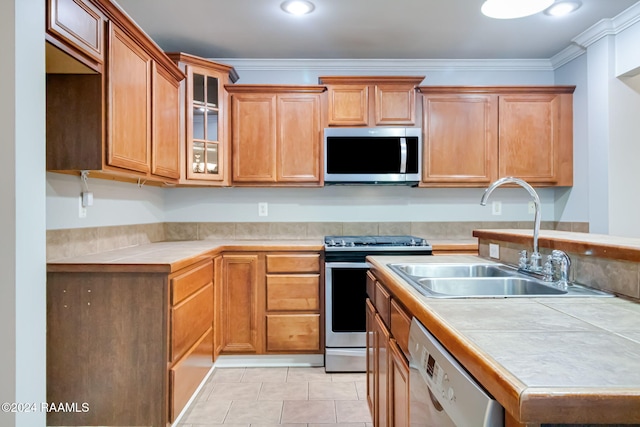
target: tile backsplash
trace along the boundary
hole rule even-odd
[[[409,234],[430,239],[454,240],[465,239],[472,239],[472,231],[476,229],[517,228],[531,228],[531,222],[240,222],[236,223],[224,222],[170,222],[162,223],[52,230],[47,230],[47,260],[51,260],[101,252],[132,246],[161,241],[206,240],[228,240],[233,239],[266,240],[276,239],[295,240],[321,239],[326,235],[398,235]],[[570,223],[542,222],[542,229],[588,232],[588,223]]]

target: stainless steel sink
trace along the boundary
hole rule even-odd
[[[511,296],[519,296],[560,295],[568,292],[548,285],[535,279],[515,277],[475,277],[473,278],[449,278],[419,279],[418,282],[421,289],[425,289],[429,293],[461,297]]]
[[[492,264],[424,264],[393,264],[394,270],[399,271],[407,275],[422,278],[426,277],[431,278],[472,277],[511,277],[518,272],[500,265]]]
[[[486,264],[424,263],[394,263],[387,265],[414,288],[424,295],[433,298],[491,298],[514,297],[610,297],[614,295],[573,283],[561,288],[557,286],[552,282],[546,282],[534,275],[527,274],[506,265],[498,263]]]

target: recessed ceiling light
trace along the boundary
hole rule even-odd
[[[305,0],[289,0],[282,3],[281,7],[285,12],[296,15],[302,15],[307,14],[313,11],[315,7],[314,4],[309,1]]]
[[[510,19],[523,17],[535,14],[544,10],[553,4],[554,0],[486,0],[481,8],[482,13],[489,17],[499,19]]]
[[[582,6],[580,1],[562,1],[554,4],[545,11],[545,15],[546,14],[553,16],[563,16],[573,12]]]

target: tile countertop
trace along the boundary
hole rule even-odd
[[[505,407],[506,412],[523,423],[640,423],[640,304],[620,298],[508,298],[474,299],[434,299],[423,296],[387,267],[390,262],[448,262],[481,263],[492,262],[476,256],[421,257],[413,256],[369,256],[376,276],[441,342],[482,385]]]
[[[171,273],[224,251],[320,251],[324,248],[322,240],[199,240],[195,241],[178,241],[153,243],[81,256],[48,261],[47,272],[67,272],[74,271],[97,272],[105,271]]]

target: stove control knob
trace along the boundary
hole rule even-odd
[[[336,243],[334,239],[332,239],[328,242],[328,246],[336,246]]]
[[[355,247],[355,243],[353,242],[351,242],[347,245],[351,247]]]
[[[411,247],[412,246],[416,246],[417,245],[417,241],[416,243],[415,239],[412,238],[409,243]]]
[[[347,245],[345,241],[346,240],[341,240],[340,244],[339,245],[343,247],[345,247]]]

